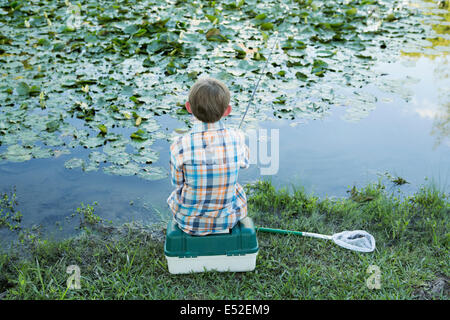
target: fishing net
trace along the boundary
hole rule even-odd
[[[362,230],[356,230],[352,231],[344,231],[339,233],[333,234],[332,239],[336,244],[342,247],[346,248],[350,250],[362,252],[370,252],[374,251],[376,247],[375,244],[375,240],[373,236],[367,232]]]

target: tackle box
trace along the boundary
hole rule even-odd
[[[245,217],[236,224],[230,233],[213,234],[204,236],[196,236],[190,235],[182,231],[174,220],[168,222],[164,250],[168,265],[169,272],[173,274],[210,271],[231,272],[236,272],[251,271],[255,269],[256,262],[256,258],[259,248],[255,228],[253,222],[250,217]]]

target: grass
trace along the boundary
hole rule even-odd
[[[18,211],[16,211],[17,200],[16,199],[16,193],[15,188],[8,193],[4,193],[0,194],[0,228],[5,227],[12,231],[19,229],[19,225],[22,219],[22,214]]]
[[[103,225],[93,212],[93,206],[82,207],[80,216],[89,218],[80,236],[56,242],[33,238],[33,242],[22,246],[27,252],[26,257],[17,250],[0,255],[0,296],[4,299],[449,299],[449,235],[448,227],[450,206],[447,195],[432,187],[423,187],[412,196],[397,197],[378,182],[360,189],[352,188],[347,199],[322,199],[308,194],[301,188],[275,190],[270,182],[264,181],[247,186],[249,213],[256,225],[270,227],[330,234],[344,230],[364,229],[373,234],[377,242],[377,250],[372,253],[357,253],[336,246],[334,242],[293,236],[263,233],[257,234],[260,248],[255,271],[243,273],[219,273],[215,272],[183,275],[169,275],[163,251],[164,230],[162,226],[150,227],[134,224],[119,226]],[[81,289],[68,289],[66,269],[70,264],[79,266],[81,273]],[[367,270],[374,265],[380,269],[380,289],[368,289],[367,280],[374,275]]]

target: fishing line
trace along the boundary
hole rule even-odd
[[[278,40],[278,33],[277,31],[274,44],[264,66],[260,75],[254,88],[252,95],[245,111],[238,128],[241,128],[243,122],[247,113],[252,102],[258,87],[262,77],[264,74],[265,69],[270,59]]]

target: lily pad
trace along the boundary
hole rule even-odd
[[[165,168],[152,166],[152,167],[147,168],[143,168],[142,170],[138,172],[138,176],[146,180],[150,180],[150,181],[163,179],[168,177],[168,172],[164,169]]]
[[[23,147],[24,146],[18,145],[12,145],[7,148],[6,152],[2,155],[3,159],[14,162],[21,162],[29,160],[32,158],[31,150]]]
[[[220,30],[217,28],[211,28],[211,29],[207,31],[205,35],[207,40],[210,41],[224,42],[228,42],[228,38],[222,34]]]
[[[23,82],[20,82],[17,87],[17,93],[22,96],[28,96],[30,91],[30,88],[27,83]]]
[[[144,131],[140,129],[135,132],[131,134],[130,138],[134,140],[140,141],[144,141],[148,139],[148,134]]]
[[[65,168],[70,169],[79,168],[77,167],[82,167],[84,164],[84,160],[79,158],[73,158],[69,160],[67,160],[64,164]]]
[[[60,121],[58,120],[53,120],[49,122],[47,122],[46,126],[46,130],[51,133],[54,132],[59,129],[60,123]]]

